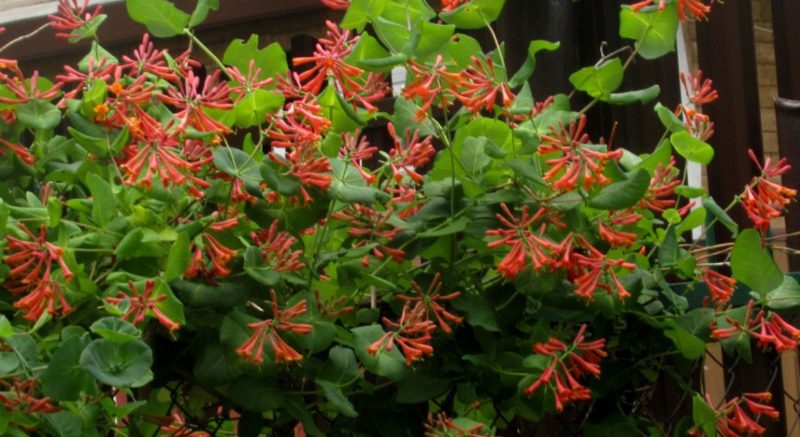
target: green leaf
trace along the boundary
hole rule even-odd
[[[236,104],[233,110],[236,115],[235,126],[242,128],[246,128],[263,124],[267,113],[273,113],[281,108],[284,102],[284,97],[275,93],[261,89],[257,89],[249,93]]]
[[[351,163],[343,161],[337,158],[330,159],[334,177],[330,188],[330,192],[337,200],[347,203],[356,203],[371,204],[384,201],[389,198],[388,194],[373,187],[367,186],[366,182]]]
[[[0,315],[0,338],[8,338],[13,336],[14,332],[13,327],[8,319],[4,315]]]
[[[707,196],[702,205],[721,223],[731,232],[734,237],[738,234],[739,226],[728,214],[723,208],[719,206],[713,198]]]
[[[42,390],[45,395],[57,401],[75,401],[79,399],[81,392],[95,391],[94,379],[80,367],[80,359],[82,352],[89,342],[87,337],[81,336],[75,336],[66,339],[53,355],[47,368],[42,372],[41,377]]]
[[[95,41],[93,41],[89,51],[78,63],[78,69],[82,72],[87,73],[89,69],[89,63],[96,63],[105,59],[106,61],[106,65],[118,64],[119,62],[118,58]],[[97,103],[103,103],[102,101]]]
[[[683,357],[689,360],[695,360],[703,356],[705,352],[705,343],[699,338],[688,332],[678,324],[675,320],[669,319],[662,323],[663,332],[666,337],[670,338]]]
[[[608,102],[617,105],[628,105],[636,103],[646,104],[657,98],[660,93],[660,85],[653,85],[653,86],[640,90],[617,93],[612,93],[609,97]]]
[[[217,11],[220,5],[220,0],[198,0],[195,9],[192,14],[189,21],[189,27],[194,27],[200,24],[205,21],[210,10]]]
[[[80,358],[80,364],[83,369],[92,375],[99,381],[105,384],[121,387],[126,387],[134,385],[147,377],[153,362],[152,351],[147,344],[139,340],[122,343],[118,343],[105,339],[99,339],[91,342],[83,351]]]
[[[110,316],[99,319],[90,326],[90,330],[99,336],[117,343],[126,343],[141,338],[141,331],[129,322],[117,317]]]
[[[767,305],[771,308],[779,310],[792,308],[800,306],[800,284],[794,277],[785,275],[781,285],[767,294]]]
[[[317,380],[316,383],[322,390],[326,398],[336,410],[346,417],[354,418],[358,416],[358,414],[353,405],[343,392],[341,388],[328,381],[322,380]]]
[[[421,31],[419,43],[413,53],[416,57],[425,57],[438,52],[441,47],[448,43],[455,30],[455,26],[451,25],[444,25],[427,22],[422,22],[421,27]],[[373,26],[381,42],[394,53],[401,53],[413,34],[407,29],[405,17],[402,24],[388,20],[382,17],[379,17],[373,21]]]
[[[18,368],[20,364],[20,360],[14,352],[4,351],[0,353],[0,377],[4,377]]]
[[[213,150],[214,164],[220,170],[243,181],[250,188],[257,189],[262,181],[261,171],[259,168],[259,163],[252,157],[241,149],[226,147],[219,147]]]
[[[469,137],[464,142],[460,157],[462,165],[467,174],[475,176],[481,173],[483,169],[487,167],[493,160],[485,153],[486,146],[489,141],[486,137]]]
[[[671,267],[675,265],[678,260],[678,241],[675,227],[671,226],[668,228],[664,238],[659,248],[658,257],[660,265],[664,267]]]
[[[359,36],[359,40],[353,48],[350,54],[345,57],[344,62],[373,71],[382,71],[386,72],[390,71],[392,67],[408,61],[408,56],[404,54],[391,55],[380,43],[377,39],[368,33],[364,32]]]
[[[577,89],[585,92],[594,98],[602,100],[608,100],[612,92],[616,90],[622,84],[624,73],[623,65],[619,58],[615,58],[597,66],[586,67],[572,74],[569,78],[570,83]]]
[[[80,437],[84,436],[81,419],[71,412],[64,410],[53,413],[43,414],[40,416],[43,423],[53,432],[48,434],[59,437]]]
[[[620,37],[635,40],[639,55],[646,59],[655,59],[675,50],[679,20],[677,8],[674,3],[670,3],[664,10],[655,9],[636,12],[628,6],[623,6],[620,15]]]
[[[359,370],[355,355],[352,349],[347,348],[340,346],[333,346],[328,353],[328,360],[325,366],[320,373],[319,377],[340,387],[350,385],[361,378],[361,374]]]
[[[190,240],[188,234],[184,232],[179,232],[177,238],[170,249],[167,259],[164,272],[164,281],[171,281],[181,277],[183,273],[189,266],[192,255],[190,251]]]
[[[340,133],[353,131],[367,124],[339,94],[332,86],[328,86],[318,97],[318,101],[322,109],[323,114],[332,122],[334,132]]]
[[[670,139],[677,153],[690,161],[706,165],[710,163],[714,156],[714,149],[707,143],[694,137],[687,131],[682,131],[671,134]]]
[[[202,344],[199,354],[194,362],[193,373],[198,382],[215,387],[230,383],[241,375],[241,371],[235,362],[231,362],[223,346],[217,342],[208,342]]]
[[[731,256],[731,268],[735,279],[745,284],[763,296],[779,287],[784,281],[784,276],[767,250],[762,247],[762,241],[760,233],[752,229],[748,229],[739,234],[735,241]]]
[[[35,100],[21,105],[17,107],[16,112],[17,120],[23,125],[32,129],[53,129],[59,125],[61,121],[61,111],[54,105],[44,100]]]
[[[497,315],[492,305],[484,296],[469,294],[464,295],[453,301],[453,306],[466,314],[466,320],[469,325],[480,327],[492,332],[501,332],[498,324]]]
[[[377,375],[385,377],[395,381],[402,379],[406,369],[405,360],[403,356],[396,347],[387,351],[384,347],[373,356],[367,351],[368,347],[383,337],[385,333],[380,325],[374,324],[373,325],[357,327],[352,329],[356,354],[367,370]]]
[[[154,36],[161,38],[166,38],[178,35],[182,33],[189,23],[190,16],[184,12],[176,8],[172,2],[165,0],[126,0],[126,6],[128,14],[133,20],[146,26],[149,32]]]
[[[703,207],[698,207],[700,208],[693,209],[683,220],[678,226],[676,230],[678,234],[681,234],[688,231],[703,225],[705,222],[707,214],[707,210]]]
[[[687,130],[685,124],[675,115],[673,111],[659,103],[657,103],[654,108],[655,111],[659,119],[668,131],[674,133],[685,131]]]
[[[278,409],[284,405],[285,401],[282,391],[272,379],[259,379],[243,376],[234,381],[230,386],[230,398],[245,409],[250,411],[261,412]]]
[[[716,413],[705,401],[701,395],[696,393],[692,399],[692,416],[695,425],[700,428],[705,436],[713,437],[717,435],[717,431],[716,422],[717,418]]]
[[[536,68],[536,54],[542,51],[554,51],[560,48],[560,43],[556,42],[555,43],[543,40],[533,40],[530,44],[525,62],[509,81],[509,86],[515,88],[526,82],[533,74]]]
[[[414,130],[419,129],[419,134],[421,138],[436,134],[436,130],[431,120],[427,117],[421,122],[417,120],[416,115],[421,108],[412,101],[400,96],[395,99],[394,127],[398,133],[406,132],[407,129]]]
[[[340,25],[344,29],[355,29],[361,32],[365,26],[370,21],[371,17],[375,17],[380,15],[385,7],[387,2],[386,0],[351,0],[350,4]]]
[[[617,210],[627,208],[636,204],[643,197],[650,185],[650,174],[644,169],[637,170],[625,180],[613,183],[605,187],[588,201],[588,205],[593,208],[608,210]]]
[[[144,230],[141,228],[135,228],[126,234],[115,249],[115,255],[121,258],[127,258],[134,254],[141,246],[142,240],[144,236]]]
[[[472,0],[458,7],[451,11],[439,13],[440,18],[447,23],[452,24],[460,28],[467,29],[480,29],[486,27],[498,18],[505,4],[505,0]]]
[[[117,202],[112,189],[108,182],[96,174],[93,173],[87,176],[86,183],[90,191],[93,198],[92,216],[96,219],[101,226],[106,226],[116,214]]]
[[[398,383],[398,388],[396,398],[397,402],[401,404],[415,404],[425,402],[438,397],[445,393],[451,384],[444,378],[431,375],[421,374],[409,376]]]
[[[240,39],[233,40],[225,50],[222,60],[224,64],[235,67],[244,74],[248,72],[250,60],[255,61],[255,67],[261,69],[261,73],[259,79],[283,75],[288,72],[289,68],[285,52],[278,43],[272,43],[262,49],[258,49],[259,43],[259,39],[257,35],[253,34],[246,42]]]

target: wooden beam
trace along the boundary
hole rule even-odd
[[[219,10],[210,13],[206,22],[199,27],[200,32],[239,23],[324,8],[318,0],[225,0]],[[74,52],[85,53],[89,42],[74,45],[53,38],[53,32],[45,31],[14,46],[2,54],[3,57],[16,59],[23,62],[67,55]],[[141,36],[145,31],[145,27],[129,18],[123,1],[114,1],[103,5],[108,18],[100,28],[99,37],[103,44],[109,46],[135,42],[141,40]],[[46,22],[46,16],[34,16],[3,25],[7,30],[2,39],[8,41],[14,38],[29,33]],[[190,11],[195,3],[195,0],[177,0],[175,4],[186,11]]]

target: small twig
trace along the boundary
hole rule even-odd
[[[10,41],[1,47],[0,48],[0,53],[1,53],[16,44],[20,42],[31,38],[50,26],[49,22],[40,26],[40,27],[29,33],[18,37]]]

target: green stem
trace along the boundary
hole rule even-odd
[[[187,28],[182,32],[198,47],[221,69],[228,79],[232,79],[230,75],[227,71],[226,67],[220,59],[204,44],[194,34],[191,30]]]

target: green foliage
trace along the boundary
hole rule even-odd
[[[339,30],[333,24],[312,55],[290,60],[277,42],[262,47],[257,36],[233,41],[216,54],[193,31],[226,4],[218,0],[199,0],[183,12],[169,0],[126,0],[128,14],[157,38],[184,37],[193,51],[177,56],[155,46],[137,54],[109,52],[98,41],[105,15],[76,16],[67,41],[91,40],[87,54],[55,82],[6,66],[0,76],[0,313],[0,434],[107,435],[213,434],[221,435],[349,435],[486,435],[533,432],[539,422],[582,417],[584,435],[653,434],[667,425],[630,402],[645,403],[654,383],[676,384],[693,398],[693,413],[676,428],[680,434],[692,426],[712,436],[719,414],[686,381],[710,344],[720,343],[727,354],[753,361],[753,346],[776,350],[778,345],[752,335],[766,323],[793,333],[776,319],[800,309],[800,284],[772,261],[768,222],[783,206],[760,191],[769,187],[790,202],[792,193],[754,178],[745,206],[758,225],[754,230],[730,218],[742,195],[724,209],[703,188],[686,183],[685,161],[707,165],[714,157],[701,107],[656,105],[642,115],[663,124],[665,134],[657,144],[616,144],[616,135],[600,139],[591,120],[612,105],[652,105],[661,91],[658,85],[635,87],[624,79],[636,56],[653,59],[673,51],[680,13],[675,2],[621,8],[621,32],[636,48],[606,47],[596,63],[569,76],[573,88],[541,101],[533,76],[539,60],[562,48],[558,42],[531,41],[518,71],[508,71],[506,47],[500,42],[485,46],[464,32],[484,29],[500,19],[504,1],[478,0],[438,3],[421,0],[350,0]],[[409,77],[392,104],[386,76],[396,67],[405,67]],[[736,238],[735,243],[713,242],[713,225],[723,224]],[[201,80],[193,70],[197,58],[209,60],[211,73]]]

